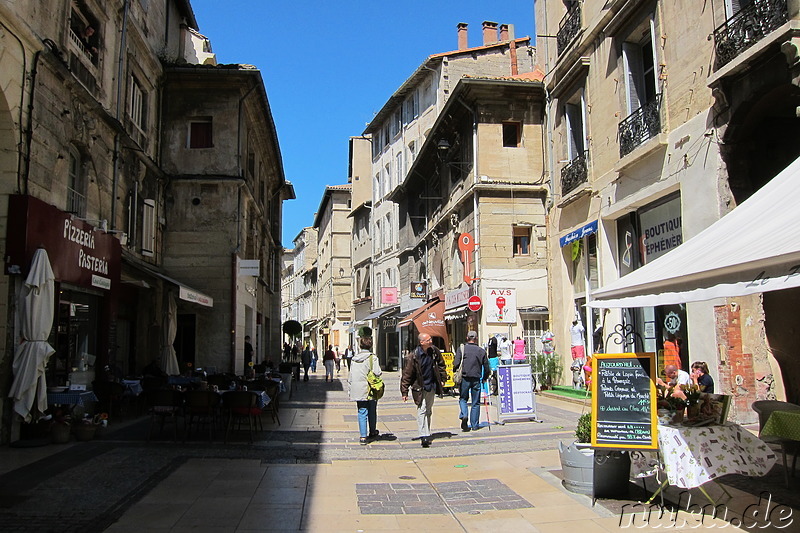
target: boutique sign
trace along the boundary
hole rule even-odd
[[[119,283],[121,250],[119,240],[111,234],[96,229],[91,225],[38,199],[23,195],[11,195],[9,202],[9,214],[5,274],[26,274],[35,249],[42,247],[47,250],[56,280],[88,288],[110,290]]]

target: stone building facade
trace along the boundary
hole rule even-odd
[[[796,1],[753,0],[748,2],[634,1],[620,0],[602,3],[536,0],[537,33],[556,36],[542,41],[539,49],[549,100],[548,151],[555,186],[549,230],[552,236],[550,276],[556,350],[568,360],[570,324],[578,316],[588,330],[587,348],[611,351],[655,351],[662,357],[665,341],[675,338],[684,368],[697,359],[707,362],[720,392],[734,396],[733,418],[744,423],[756,420],[749,404],[761,398],[798,399],[798,372],[787,349],[792,337],[778,308],[791,309],[799,296],[791,290],[746,297],[631,309],[589,310],[593,291],[670,251],[728,213],[797,157],[797,57],[794,28],[799,17]],[[620,343],[609,335],[618,324],[630,326],[634,334]]]
[[[392,192],[408,178],[408,172],[419,155],[421,148],[444,106],[461,78],[468,75],[491,76],[510,76],[532,72],[534,68],[534,50],[530,45],[530,37],[515,38],[510,25],[484,21],[482,29],[482,45],[469,47],[467,23],[458,23],[457,34],[458,49],[430,56],[390,97],[363,132],[371,138],[372,154],[372,205],[370,229],[372,240],[373,256],[371,264],[373,324],[379,328],[376,334],[377,352],[387,354],[386,358],[398,362],[401,345],[396,326],[401,314],[411,312],[425,300],[410,297],[410,286],[401,284],[401,254],[408,243],[403,243],[400,234],[400,213],[398,207],[391,199]],[[429,289],[434,290],[441,288],[441,280],[432,280]]]
[[[0,327],[4,341],[0,347],[0,404],[3,413],[0,440],[16,439],[8,394],[14,350],[20,334],[15,316],[17,298],[36,248],[45,247],[54,272],[58,299],[49,343],[56,349],[46,366],[47,384],[90,383],[94,380],[136,374],[153,359],[165,366],[162,356],[168,343],[165,314],[172,299],[177,301],[179,333],[182,315],[205,316],[209,323],[220,308],[213,299],[226,300],[195,267],[205,243],[200,234],[185,240],[174,231],[187,222],[184,202],[193,202],[181,179],[189,173],[198,189],[197,169],[189,172],[170,150],[184,147],[178,138],[163,138],[163,131],[186,131],[192,112],[164,118],[173,97],[164,90],[169,80],[182,75],[174,67],[203,63],[203,70],[192,70],[198,84],[204,78],[208,95],[229,84],[237,87],[220,91],[229,95],[247,85],[260,88],[244,106],[261,117],[250,121],[258,132],[258,158],[268,169],[253,187],[250,209],[257,211],[251,227],[242,225],[234,208],[216,224],[237,227],[239,236],[260,234],[253,258],[262,259],[262,274],[248,282],[257,286],[252,301],[254,328],[259,316],[279,316],[279,294],[264,292],[272,263],[277,266],[280,254],[270,247],[280,231],[280,199],[292,196],[282,174],[280,156],[260,75],[238,73],[222,82],[209,41],[200,33],[189,1],[143,2],[137,0],[47,2],[0,2],[0,144],[0,243],[5,253],[5,275],[0,280]],[[209,339],[179,335],[173,343],[178,353],[178,371],[186,370],[189,364],[237,370],[232,353],[239,352],[247,325],[245,319],[225,323],[225,343],[212,343],[220,352],[213,355],[201,348]],[[237,146],[221,146],[217,155],[230,162],[245,152]],[[230,232],[231,247],[225,254],[225,268],[232,273],[236,230]],[[272,325],[264,329],[264,341],[279,340]],[[227,169],[248,167],[243,159]],[[234,340],[230,334],[231,325],[238,331]],[[236,177],[245,186],[245,174]],[[236,127],[227,132],[235,139]]]

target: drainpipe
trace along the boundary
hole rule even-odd
[[[18,163],[18,170],[20,164],[24,164],[24,174],[22,180],[24,189],[23,194],[28,195],[29,190],[28,186],[30,170],[30,158],[33,128],[32,123],[33,117],[35,86],[36,77],[38,70],[38,63],[40,56],[40,51],[37,51],[34,57],[30,76],[31,80],[30,82],[31,86],[29,96],[28,106],[27,125],[25,129],[25,153],[21,157]],[[24,91],[22,91],[21,98],[21,105],[24,98]],[[20,120],[22,116],[22,108],[20,111]],[[53,48],[55,51],[55,46],[53,43]],[[21,137],[23,132],[20,132]],[[25,55],[23,49],[23,56]]]
[[[0,21],[0,26],[13,37],[18,43],[20,48],[22,61],[22,74],[20,79],[23,80],[23,86],[20,91],[19,114],[18,123],[20,128],[19,133],[18,146],[17,183],[17,191],[20,192],[21,181],[23,174],[22,166],[24,158],[22,150],[25,132],[31,130],[31,119],[29,114],[26,129],[22,129],[23,119],[25,93],[24,88],[24,81],[27,75],[27,57],[24,45],[19,37],[6,25]],[[33,93],[35,88],[35,76],[36,70],[35,66],[40,52],[37,51],[34,57],[34,64],[31,75],[32,80],[31,85],[29,109],[32,110]],[[48,41],[46,39],[43,44],[48,45]],[[30,143],[26,144],[29,148]]]
[[[120,121],[123,96],[124,68],[124,56],[126,48],[127,26],[128,16],[130,4],[130,0],[125,0],[124,5],[122,29],[118,62],[116,108],[116,113],[115,118]],[[119,170],[120,134],[116,133],[114,138],[113,161],[112,193],[111,198],[111,230],[116,229],[116,218],[117,206],[116,201],[119,184]]]

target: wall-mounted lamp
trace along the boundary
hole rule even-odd
[[[437,145],[437,149],[441,151],[446,151],[450,149],[451,147],[450,143],[446,139],[442,138],[443,139],[440,139]]]

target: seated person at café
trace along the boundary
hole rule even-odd
[[[692,371],[691,376],[692,381],[699,387],[702,392],[710,394],[714,394],[714,381],[709,374],[708,366],[705,362],[699,361],[695,361],[691,366]]]

